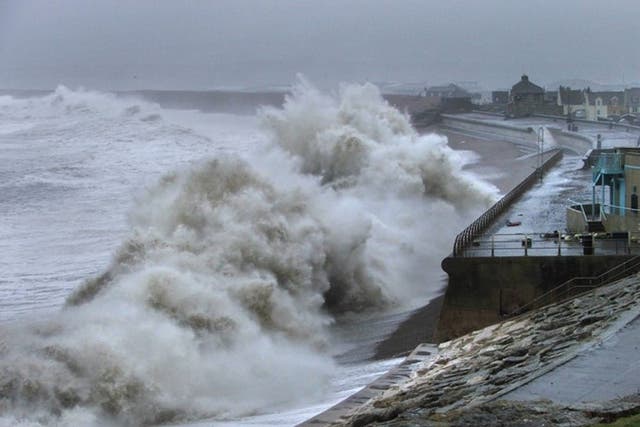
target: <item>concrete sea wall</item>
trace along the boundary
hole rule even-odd
[[[570,132],[559,128],[547,127],[548,130],[557,145],[565,149],[572,151],[577,154],[581,155],[595,147],[596,142],[591,137],[574,132]]]
[[[612,255],[608,256],[527,256],[505,257],[449,257],[442,261],[442,267],[450,277],[444,300],[436,334],[437,342],[446,341],[502,320],[509,314],[560,285],[568,280],[578,276],[587,277],[597,276],[631,258],[629,255]]]
[[[487,115],[488,120],[477,119],[462,116],[442,114],[441,119],[444,127],[491,139],[523,144],[531,146],[537,146],[538,142],[537,130],[532,127],[526,127],[514,125],[507,122],[502,123],[497,121],[498,117]],[[555,126],[546,126],[546,128],[553,138],[557,146],[563,149],[568,150],[580,155],[595,147],[596,142],[591,137],[562,129],[562,122]]]

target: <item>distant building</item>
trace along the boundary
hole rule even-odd
[[[546,90],[544,96],[544,100],[546,104],[550,104],[557,105],[558,93],[558,91],[552,91]]]
[[[544,104],[544,89],[541,87],[529,81],[528,75],[522,75],[521,80],[513,86],[510,92],[508,108],[508,115],[515,117],[523,117],[531,115],[542,108]]]
[[[619,116],[625,113],[624,102],[624,92],[620,91],[592,92],[590,89],[586,89],[584,93],[586,120],[594,120],[605,119],[612,115]]]
[[[429,97],[413,95],[393,94],[386,94],[382,96],[388,103],[399,110],[408,114],[413,115],[428,110],[438,109],[441,100],[437,97]]]
[[[491,102],[494,104],[500,104],[507,105],[509,101],[509,91],[507,90],[499,90],[495,91],[492,91],[491,96]]]
[[[473,95],[461,87],[454,84],[450,84],[445,86],[434,86],[425,89],[424,96],[428,98],[436,97],[440,99],[440,105],[443,111],[449,112],[470,111],[473,107],[471,102]]]
[[[442,98],[467,98],[471,99],[471,93],[467,91],[459,86],[454,84],[450,84],[445,86],[433,86],[425,89],[425,96],[429,97],[432,96],[436,96]]]
[[[640,113],[640,88],[628,88],[630,89],[625,89],[624,94],[624,104],[626,112],[634,114]]]
[[[560,86],[558,92],[558,105],[563,108],[562,115],[571,115],[576,118],[586,118],[585,98],[582,90],[574,90],[569,87]]]

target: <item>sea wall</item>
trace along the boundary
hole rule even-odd
[[[553,138],[555,143],[562,148],[569,150],[579,155],[583,155],[590,150],[595,147],[596,142],[588,136],[554,127],[548,127],[546,128]]]
[[[632,130],[640,130],[640,126],[633,125],[626,123],[620,123],[603,120],[593,121],[595,120],[579,119],[572,116],[572,122],[579,123],[583,123],[591,125],[598,125],[608,129],[614,128],[627,131]],[[556,121],[566,122],[567,116],[544,114],[533,114],[534,117],[538,117],[552,119]]]
[[[516,126],[506,123],[501,123],[494,120],[484,120],[458,116],[457,115],[441,114],[441,126],[451,129],[465,132],[494,140],[498,140],[537,146],[537,132],[531,127],[526,127]]]
[[[529,127],[517,126],[506,122],[502,123],[497,121],[498,117],[491,115],[487,115],[487,120],[478,119],[454,115],[441,114],[441,126],[454,130],[462,131],[468,133],[491,139],[523,144],[533,146],[537,146],[538,142],[538,137],[536,129]],[[561,128],[562,124],[545,127],[552,136],[556,146],[573,152],[580,155],[595,147],[596,143],[591,137],[575,132],[567,131]],[[549,148],[553,147],[549,144]]]
[[[503,320],[507,315],[516,311],[521,307],[557,287],[568,280],[578,276],[586,277],[597,276],[631,258],[627,255],[611,255],[609,256],[527,256],[505,257],[449,257],[442,261],[442,267],[449,276],[449,282],[447,287],[436,333],[436,340],[440,342],[455,338],[472,331]]]

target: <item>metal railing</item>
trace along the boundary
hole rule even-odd
[[[601,153],[595,166],[592,171],[592,179],[594,180],[600,173],[607,174],[612,174],[623,173],[623,164],[624,154],[620,153]]]
[[[472,257],[526,256],[554,256],[599,255],[627,255],[633,253],[640,253],[640,235],[631,233],[618,233],[612,234],[604,232],[597,233],[563,234],[557,232],[535,233],[489,234],[477,236],[472,242],[459,256]]]
[[[482,215],[455,237],[453,248],[453,256],[460,256],[463,252],[465,248],[469,245],[489,227],[499,215],[503,213],[507,208],[536,182],[540,176],[540,171],[537,169],[486,211]],[[557,163],[562,157],[562,150],[556,149],[554,154],[542,165],[543,172],[547,170]]]
[[[616,281],[640,272],[640,256],[636,256],[597,276],[585,277],[575,277],[546,292],[538,297],[509,314],[505,317],[513,317],[527,312],[533,309],[543,307],[550,304],[562,302],[596,288]]]

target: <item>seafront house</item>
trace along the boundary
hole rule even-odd
[[[640,112],[640,88],[625,89],[624,91],[593,91],[589,88],[579,90],[575,90],[568,87],[559,86],[557,101],[558,105],[562,107],[562,112],[565,116],[571,114],[574,118],[590,120],[594,121],[615,118],[616,120],[628,113],[636,114],[636,112]]]
[[[558,92],[558,105],[562,107],[562,114],[566,116],[571,115],[576,118],[586,118],[586,113],[584,95],[582,90],[575,90],[568,87],[560,86]]]
[[[567,231],[575,233],[603,231],[607,233],[628,233],[636,237],[640,235],[640,208],[639,204],[640,190],[640,148],[617,148],[609,150],[602,150],[595,165],[592,170],[592,201],[585,203],[572,205],[567,210]]]
[[[512,117],[525,117],[535,113],[536,112],[540,112],[544,104],[544,89],[530,81],[528,75],[522,75],[521,80],[511,87],[509,102],[507,109],[508,115]]]
[[[628,88],[630,89],[625,89],[624,94],[624,102],[625,108],[627,113],[635,114],[640,113],[640,88]]]
[[[624,91],[618,91],[594,92],[587,88],[584,92],[584,103],[587,120],[598,120],[605,119],[611,116],[619,116],[625,113],[624,100]]]

